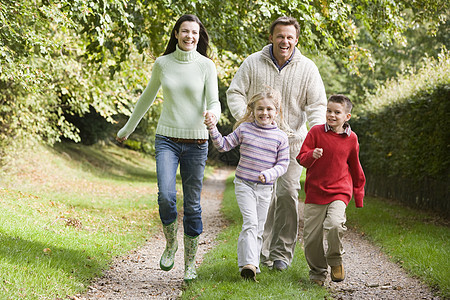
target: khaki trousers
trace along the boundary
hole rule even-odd
[[[300,183],[300,177],[302,172],[302,168],[298,163],[296,159],[297,153],[291,151],[290,156],[290,161],[287,172],[283,176],[279,177],[275,185],[263,234],[263,244],[261,254],[261,262],[271,267],[274,260],[281,260],[290,265],[294,255],[295,246],[297,241],[299,216],[298,209],[298,194],[301,188]]]
[[[310,204],[305,204],[304,213],[304,245],[305,257],[310,269],[309,275],[311,279],[315,279],[325,281],[327,274],[328,266],[336,266],[341,264],[344,251],[341,238],[347,229],[345,225],[346,219],[345,209],[346,211],[346,204],[342,201],[338,200],[326,205]],[[326,237],[326,245],[324,245],[324,233]]]

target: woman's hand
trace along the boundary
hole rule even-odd
[[[117,136],[116,135],[116,140],[120,143],[122,143],[126,140],[128,139],[126,137],[120,138]]]

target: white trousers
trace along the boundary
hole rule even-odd
[[[273,185],[266,185],[258,183],[255,183],[235,178],[235,192],[238,205],[243,218],[243,222],[242,229],[239,236],[237,249],[239,269],[248,264],[254,265],[257,269],[257,273],[260,273],[259,263],[261,247],[262,247],[262,236],[273,189]]]

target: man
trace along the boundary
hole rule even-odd
[[[291,17],[280,17],[271,24],[269,38],[270,44],[265,46],[261,51],[254,53],[245,59],[235,75],[227,92],[227,100],[230,111],[235,119],[239,120],[245,113],[247,101],[265,85],[270,86],[282,93],[282,117],[287,128],[285,128],[289,136],[290,152],[290,160],[288,171],[277,180],[268,214],[262,241],[261,262],[277,270],[286,270],[292,261],[298,233],[298,193],[300,189],[300,178],[302,170],[296,159],[307,132],[306,121],[312,126],[325,123],[325,115],[327,100],[324,85],[316,65],[309,59],[302,55],[296,47],[299,37],[300,27],[296,19]],[[284,128],[282,123],[279,128]]]

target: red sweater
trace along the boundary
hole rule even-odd
[[[297,157],[298,162],[307,169],[305,187],[306,198],[305,203],[310,203],[323,205],[328,204],[336,200],[343,200],[347,206],[354,194],[356,207],[363,207],[365,177],[359,159],[359,145],[357,135],[351,131],[349,135],[345,134],[337,134],[330,130],[325,133],[324,124],[312,127],[308,133],[306,138]],[[322,157],[318,159],[314,159],[312,155],[315,148],[323,148],[323,153]]]

